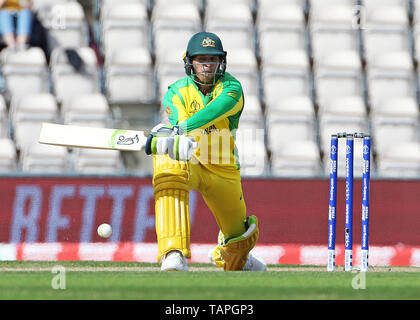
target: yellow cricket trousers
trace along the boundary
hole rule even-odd
[[[172,160],[166,155],[155,155],[153,160],[154,170],[153,182],[155,201],[156,229],[159,250],[158,257],[158,262],[163,255],[172,250],[180,250],[187,258],[191,258],[190,245],[190,234],[188,198],[189,190],[197,190],[202,196],[209,209],[213,214],[220,229],[226,238],[241,236],[245,231],[246,207],[243,195],[239,171],[230,178],[223,177],[211,171],[197,161],[190,163]]]

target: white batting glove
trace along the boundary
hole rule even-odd
[[[198,143],[193,139],[182,134],[181,130],[177,126],[173,127],[169,125],[159,124],[152,129],[152,133],[148,137],[145,148],[146,154],[160,154],[158,155],[168,154],[172,159],[182,161],[189,161],[191,158],[194,151],[198,146]]]

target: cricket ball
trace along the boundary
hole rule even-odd
[[[100,227],[97,228],[97,232],[99,236],[103,238],[107,238],[111,236],[112,232],[112,229],[110,225],[105,223],[98,226]]]

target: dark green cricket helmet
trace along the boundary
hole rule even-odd
[[[226,56],[228,52],[224,51],[222,43],[220,39],[216,34],[209,32],[200,32],[193,35],[189,41],[187,47],[183,60],[186,74],[190,76],[194,76],[192,65],[192,57],[199,55],[216,55],[221,57],[221,61],[220,65],[215,74],[220,76],[224,75],[226,68]]]

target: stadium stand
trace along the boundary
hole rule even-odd
[[[90,149],[75,148],[73,151],[73,167],[76,172],[85,173],[113,174],[122,173],[124,169],[120,151],[108,150]]]
[[[48,73],[46,57],[43,51],[39,48],[34,47],[27,50],[21,51],[16,51],[9,49],[3,49],[1,56],[1,70],[5,83],[4,96],[9,103],[14,95],[21,96],[33,93],[48,92]]]
[[[378,170],[378,176],[385,178],[393,178],[397,177],[402,178],[409,178],[418,177],[420,173],[420,144],[417,142],[407,142],[405,143],[399,143],[395,144],[384,152],[378,154],[377,162]]]
[[[36,142],[33,142],[26,147],[20,154],[20,167],[23,172],[38,173],[61,173],[70,171],[70,166],[68,154],[66,148],[62,147],[53,146],[40,144]]]
[[[37,142],[42,122],[56,122],[58,119],[58,108],[54,97],[48,93],[41,93],[24,96],[15,96],[11,103],[9,115],[10,121],[13,128],[13,134],[17,149],[23,152],[27,148],[33,143]]]
[[[315,142],[316,133],[315,118],[315,113],[311,99],[307,96],[292,96],[294,97],[280,98],[274,105],[270,105],[265,111],[267,121],[266,122],[268,135],[268,139],[267,143],[272,153],[272,158],[276,158],[277,153],[283,153],[282,150],[289,141],[291,136],[295,142],[311,140]]]
[[[13,140],[9,138],[5,137],[4,138],[0,138],[0,171],[3,173],[16,171],[18,169],[17,164],[17,155],[15,145]]]
[[[99,79],[99,71],[95,52],[89,47],[82,47],[74,49],[66,49],[61,47],[57,47],[52,51],[50,65],[51,73],[51,77],[53,81],[54,93],[58,101],[60,102],[67,98],[80,94],[95,93],[100,92]]]
[[[38,17],[44,27],[47,31],[48,48],[50,52],[57,47],[83,47],[87,46],[89,41],[88,36],[88,28],[84,11],[81,5],[75,1],[58,1],[41,7],[38,11]]]
[[[241,82],[243,90],[245,97],[257,95],[259,94],[260,90],[259,91],[260,86],[258,74],[259,73],[258,68],[257,60],[253,50],[246,48],[240,49],[236,48],[229,51],[229,68],[228,72],[232,74]]]
[[[175,50],[184,52],[190,36],[201,30],[201,20],[198,6],[192,2],[183,2],[179,3],[171,2],[157,4],[153,9],[151,19],[153,33],[154,53],[157,59],[162,59],[168,51]]]
[[[103,94],[99,93],[91,93],[93,94],[77,95],[67,99],[61,104],[61,116],[64,124],[69,124],[85,126],[108,127],[113,127],[113,121],[110,107],[106,98]]]
[[[295,51],[281,51],[268,61],[263,61],[261,67],[263,91],[265,104],[269,106],[275,103],[280,98],[291,96],[298,96],[302,95],[307,96],[311,96],[311,87],[310,66],[308,56],[306,52],[302,50]]]
[[[149,49],[142,47],[137,48],[123,48],[115,49],[105,60],[104,70],[106,81],[106,91],[108,100],[112,103],[154,103],[156,92],[155,76]]]
[[[2,49],[0,60],[1,75],[0,122],[0,169],[30,172],[92,172],[95,168],[104,173],[127,172],[152,174],[151,157],[116,152],[109,154],[60,148],[47,159],[48,146],[34,146],[32,142],[42,121],[125,128],[150,129],[150,123],[167,122],[167,117],[160,104],[169,84],[185,75],[182,59],[189,37],[200,30],[212,31],[220,36],[227,52],[228,71],[241,81],[245,96],[245,107],[237,134],[237,141],[243,176],[327,176],[329,168],[329,145],[331,132],[360,131],[372,133],[373,139],[372,170],[378,176],[394,177],[401,175],[404,167],[413,175],[420,175],[419,105],[420,0],[199,0],[93,0],[93,12],[87,12],[82,4],[74,0],[35,0],[33,9],[46,31],[50,56],[37,46],[21,51]],[[361,148],[355,145],[355,176],[361,173]],[[339,166],[339,175],[345,171]],[[244,143],[251,139],[255,144]]]
[[[3,96],[1,94],[0,96],[0,138],[2,138],[9,137],[9,133],[8,116],[8,111],[6,102]]]
[[[247,48],[252,49],[255,47],[254,36],[254,30],[252,12],[249,4],[244,1],[222,2],[213,0],[207,2],[204,20],[204,28],[208,31],[216,33],[223,41],[224,49],[228,52],[235,48]]]
[[[145,2],[136,1],[122,2],[112,1],[104,1],[100,12],[101,38],[103,53],[106,57],[116,49],[127,48],[150,48],[150,25],[147,16],[147,8]]]
[[[303,8],[301,1],[266,1],[258,1],[259,5],[256,20],[256,32],[258,35],[258,49],[257,54],[264,62],[268,63],[277,52],[283,52],[291,50],[306,50],[308,45],[308,40],[306,32],[305,19]]]
[[[287,141],[273,158],[271,168],[273,176],[278,177],[300,177],[317,176],[321,174],[321,163],[317,144],[312,140],[302,140],[298,141]]]

